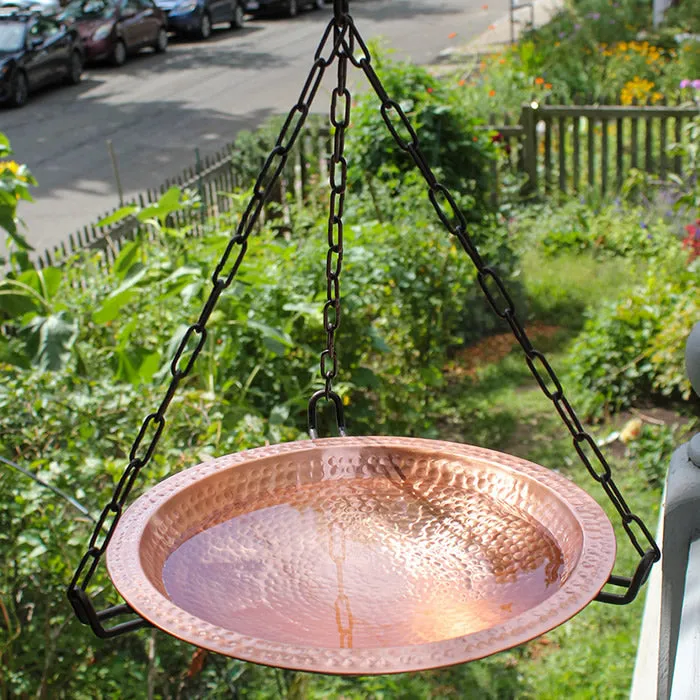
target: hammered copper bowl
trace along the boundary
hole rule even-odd
[[[319,439],[261,448],[206,462],[169,478],[138,499],[123,516],[107,552],[110,576],[121,595],[140,615],[172,635],[215,652],[263,664],[325,673],[366,674],[419,670],[474,660],[532,639],[570,618],[595,597],[609,576],[616,552],[612,525],[596,502],[568,479],[529,462],[481,448],[431,440],[385,437]]]

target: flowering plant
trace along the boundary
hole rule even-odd
[[[663,79],[669,63],[676,57],[675,51],[667,51],[646,41],[621,41],[612,45],[600,44],[600,50],[605,61],[603,69],[603,77],[609,89],[620,93],[621,104],[629,105],[635,101],[642,104],[648,102],[655,104],[663,98],[662,89]]]
[[[17,206],[19,200],[33,201],[28,188],[37,184],[26,165],[21,165],[8,158],[12,153],[9,141],[5,135],[0,132],[0,228],[5,230],[20,249],[27,250],[33,250],[18,229]]]
[[[683,246],[689,250],[689,262],[691,262],[700,256],[700,218],[695,221],[695,224],[688,224],[685,228],[687,232],[687,236],[683,241]]]

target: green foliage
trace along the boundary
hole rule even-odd
[[[484,122],[478,120],[466,109],[450,85],[432,76],[423,67],[391,60],[376,44],[371,49],[373,64],[391,99],[398,103],[418,135],[422,152],[430,166],[435,170],[439,181],[460,198],[459,203],[467,215],[478,221],[489,208],[488,198],[490,167],[496,156],[496,151],[488,131],[477,128]],[[359,191],[371,187],[374,182],[402,181],[404,173],[416,170],[415,162],[397,144],[382,116],[376,95],[369,91],[360,94],[353,105],[347,139],[347,151],[353,155],[349,160],[348,178],[351,189]],[[407,145],[413,138],[395,109],[387,109],[385,118]]]
[[[511,226],[517,249],[522,250],[522,274],[529,314],[535,320],[582,332],[572,346],[569,364],[572,383],[586,411],[595,414],[614,412],[636,402],[649,400],[654,396],[689,398],[691,392],[684,365],[685,340],[698,315],[698,261],[689,264],[687,251],[668,224],[645,208],[618,202],[594,210],[582,202],[570,201],[559,207],[535,206],[522,213]]]
[[[668,149],[668,155],[684,157],[687,163],[686,170],[683,177],[673,174],[671,179],[677,188],[677,194],[674,206],[678,209],[687,210],[689,218],[693,219],[693,213],[700,212],[700,116],[697,116],[684,125],[680,142],[672,144]]]
[[[541,77],[541,59],[533,41],[523,40],[499,53],[474,58],[472,64],[468,65],[467,78],[463,78],[461,73],[449,78],[448,86],[462,105],[466,112],[491,124],[502,124],[505,116],[517,122],[524,102],[543,101],[552,95],[568,94],[566,83],[553,84]]]
[[[496,55],[481,58],[472,66],[467,79],[453,88],[472,112],[488,119],[491,112],[499,116],[504,111],[514,115],[523,102],[538,101],[548,98],[563,102],[579,99],[629,104],[634,100],[657,104],[664,98],[680,98],[684,101],[693,100],[693,88],[680,89],[680,80],[697,78],[700,67],[700,44],[692,39],[684,40],[677,25],[667,24],[660,29],[652,26],[652,13],[649,0],[577,0],[566,4],[546,25],[528,31],[518,44]],[[693,2],[682,2],[683,6],[694,6]]]
[[[652,486],[659,488],[663,485],[671,455],[673,451],[679,442],[675,426],[644,424],[639,437],[630,443],[628,447],[628,455],[632,463],[644,476],[647,482]]]
[[[591,94],[595,99],[608,94],[609,87],[604,79],[607,62],[603,52],[606,47],[615,43],[633,41],[640,30],[645,29],[651,22],[651,9],[647,0],[623,0],[613,3],[602,0],[578,0],[574,3],[569,3],[545,26],[532,31],[529,36],[534,45],[534,54],[537,58],[535,69],[547,81],[559,87],[558,97]]]
[[[548,256],[555,256],[564,253],[588,253],[599,259],[617,257],[632,261],[638,261],[682,269],[687,258],[677,237],[664,220],[651,216],[644,208],[626,205],[619,202],[605,205],[597,211],[584,203],[576,201],[570,201],[547,218],[545,228],[540,220],[539,225],[544,232],[541,244],[543,253]]]
[[[632,289],[622,299],[607,303],[591,313],[580,339],[571,348],[571,374],[579,388],[583,389],[587,410],[592,413],[617,411],[636,402],[643,402],[656,392],[668,395],[690,396],[690,387],[683,368],[681,348],[692,324],[666,326],[671,318],[680,313],[684,319],[697,319],[698,276],[692,272],[674,279],[649,274],[646,285]],[[659,345],[660,336],[668,345]]]
[[[8,159],[13,153],[8,138],[0,131],[0,229],[4,229],[9,235],[11,241],[16,245],[19,250],[33,250],[20,231],[20,222],[17,216],[17,204],[19,200],[33,201],[28,188],[37,184],[26,165],[22,165]],[[0,259],[0,265],[4,261]]]
[[[686,0],[682,0],[669,7],[665,12],[664,19],[666,24],[674,29],[689,33],[700,33],[700,16],[697,11],[697,7],[694,2]]]
[[[531,250],[524,255],[522,261],[522,273],[529,316],[534,320],[559,326],[579,332],[585,323],[587,310],[608,300],[613,299],[633,281],[642,275],[635,265],[624,259],[614,258],[600,260],[589,253],[571,253],[563,252],[555,256],[544,255],[541,251]]]

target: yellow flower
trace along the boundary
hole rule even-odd
[[[20,172],[23,166],[14,161],[0,161],[0,177],[5,172],[10,172],[18,180],[25,183],[29,183],[28,177]]]
[[[635,99],[639,101],[644,101],[654,88],[654,83],[648,80],[635,76],[633,80],[626,82],[621,91],[621,103],[624,105],[630,105]]]
[[[9,171],[15,175],[17,175],[20,167],[20,165],[14,161],[0,161],[0,173],[4,171]]]

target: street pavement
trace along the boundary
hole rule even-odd
[[[119,204],[117,189],[106,141],[113,143],[126,199],[148,188],[154,188],[194,163],[196,146],[204,157],[231,142],[239,130],[255,128],[272,115],[286,112],[295,103],[331,10],[330,4],[324,11],[306,12],[293,19],[250,20],[241,30],[220,29],[206,42],[175,40],[163,56],[144,52],[119,69],[90,66],[78,87],[49,89],[34,95],[25,109],[0,109],[0,128],[10,139],[19,161],[27,163],[39,182],[33,204],[20,203],[20,214],[27,225],[27,239],[39,252],[67,239],[68,234],[92,222]],[[423,64],[434,62],[446,48],[461,46],[489,31],[490,26],[508,13],[509,0],[352,0],[350,9],[360,32],[366,40],[382,35],[397,57]],[[333,76],[328,74],[314,104],[317,111],[327,111]]]

